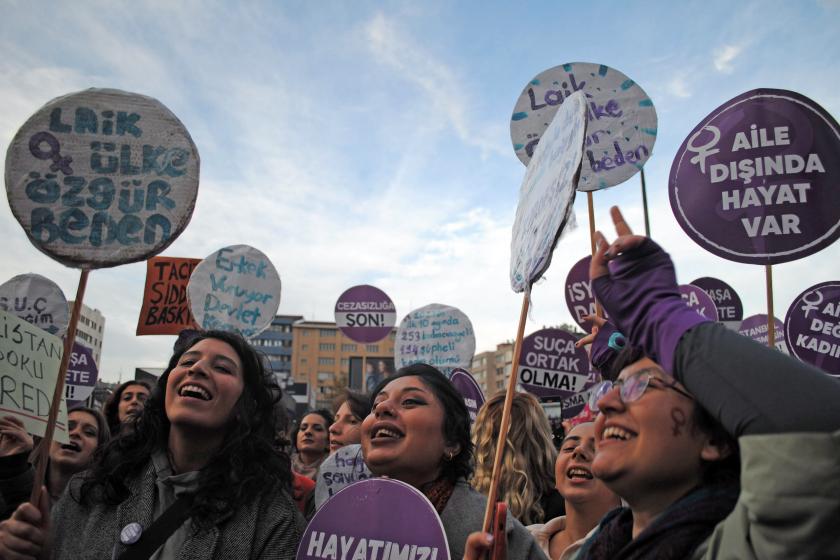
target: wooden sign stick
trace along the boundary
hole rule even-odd
[[[39,445],[35,462],[37,466],[30,498],[30,502],[37,507],[39,502],[41,488],[45,478],[47,464],[49,459],[49,454],[61,401],[63,397],[66,375],[71,355],[89,272],[86,268],[80,272],[80,277],[68,327],[65,336],[65,343],[47,423],[45,434]]]
[[[767,313],[768,335],[768,345],[771,349],[775,347],[775,325],[773,301],[772,267],[771,264],[766,264],[765,267],[766,289],[767,297]]]
[[[498,493],[499,480],[501,475],[501,465],[510,423],[511,409],[518,376],[518,365],[520,358],[525,327],[530,301],[527,291],[523,296],[523,301],[515,344],[511,374],[507,387],[496,447],[490,485],[482,531],[486,533],[490,532],[494,514]]]
[[[590,190],[587,194],[590,234],[591,254],[593,258],[596,251],[596,244],[594,235],[595,233],[594,206],[594,199],[593,194]],[[600,318],[604,316],[603,310],[600,304],[596,300],[595,315]]]
[[[646,189],[646,185],[644,169],[642,168],[640,172],[641,187],[645,227],[646,237],[650,238],[650,229],[648,207],[647,202]]]

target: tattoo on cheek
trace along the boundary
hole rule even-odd
[[[679,408],[675,407],[671,409],[670,415],[673,422],[672,430],[674,436],[678,436],[682,434],[682,429],[687,423],[685,414],[683,410]]]

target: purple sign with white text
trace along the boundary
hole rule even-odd
[[[696,286],[688,284],[689,285],[679,285],[678,287],[681,297],[688,307],[694,310],[702,316],[712,321],[717,321],[717,312],[714,302],[708,294],[703,290]]]
[[[478,412],[485,401],[484,395],[480,387],[470,373],[461,368],[455,368],[451,373],[450,380],[455,387],[462,396],[469,412],[471,423],[474,423]]]
[[[450,556],[447,539],[440,519],[431,503],[418,489],[397,480],[380,478],[360,481],[340,490],[317,511],[304,532],[297,551],[296,560],[377,559],[436,560],[449,560]]]
[[[396,323],[396,310],[392,301],[385,292],[373,286],[367,285],[358,285],[348,289],[338,298],[335,308],[335,316],[336,324],[343,334],[355,342],[364,344],[377,342],[385,338],[391,331]]]
[[[92,350],[74,341],[71,355],[66,374],[65,381],[65,398],[69,401],[83,401],[92,393],[98,378],[98,368],[94,360]]]
[[[691,284],[700,288],[710,296],[714,303],[717,310],[717,320],[721,322],[740,321],[743,319],[743,305],[736,291],[729,285],[725,282],[719,279],[711,277],[701,277],[691,282]]]
[[[800,94],[786,90],[756,89],[738,96],[719,107],[694,128],[683,143],[672,164],[669,185],[671,207],[679,224],[692,239],[707,250],[725,259],[750,264],[777,264],[802,258],[823,249],[840,237],[840,126],[822,107]]]
[[[788,309],[785,321],[785,335],[790,352],[801,361],[811,364],[834,376],[840,376],[840,281],[831,281],[818,284],[807,289],[796,298]]]
[[[741,335],[746,336],[763,345],[768,346],[768,320],[766,314],[757,314],[748,317],[743,320],[738,330]],[[774,342],[777,349],[785,354],[789,354],[784,335],[784,325],[779,319],[774,317]]]
[[[589,268],[592,257],[588,255],[579,261],[570,269],[565,282],[565,297],[568,309],[574,320],[586,333],[590,333],[592,328],[590,323],[582,318],[587,314],[596,315],[596,304],[589,277]]]
[[[584,390],[589,379],[589,364],[587,352],[584,348],[575,348],[577,336],[561,329],[549,328],[534,332],[523,340],[521,354],[518,366],[518,378],[524,389],[541,398],[567,398]]]

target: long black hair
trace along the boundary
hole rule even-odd
[[[278,488],[290,490],[292,477],[289,456],[273,447],[275,421],[274,406],[282,394],[272,377],[267,374],[257,352],[239,335],[222,331],[207,331],[198,334],[187,344],[177,349],[148,399],[141,415],[134,420],[134,429],[109,443],[81,486],[79,496],[72,496],[79,502],[102,502],[117,505],[129,497],[124,481],[142,473],[154,451],[167,448],[170,423],[165,410],[165,397],[167,380],[182,354],[204,339],[215,339],[229,344],[236,352],[242,362],[243,390],[234,408],[233,416],[236,420],[230,423],[220,447],[200,471],[198,486],[191,512],[193,523],[197,531],[209,529],[220,516],[254,500],[262,493]]]
[[[445,375],[431,365],[423,364],[414,364],[399,369],[395,374],[379,382],[371,394],[371,408],[373,412],[375,398],[387,385],[396,379],[409,376],[418,376],[440,402],[444,411],[443,435],[447,445],[457,445],[460,451],[450,459],[441,459],[441,476],[455,483],[459,478],[470,479],[473,471],[473,443],[471,439],[469,413],[463,397]]]
[[[146,382],[141,380],[130,380],[121,384],[108,399],[103,408],[103,412],[108,423],[111,434],[115,437],[119,435],[121,423],[118,416],[119,410],[119,404],[123,393],[128,387],[137,385],[145,388],[150,393],[152,389],[150,385]]]

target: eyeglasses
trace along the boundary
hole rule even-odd
[[[609,392],[614,387],[619,387],[619,395],[623,403],[629,403],[638,400],[644,393],[649,386],[653,386],[657,388],[669,388],[694,401],[694,397],[685,391],[677,387],[677,381],[673,380],[669,382],[662,379],[651,374],[649,370],[641,370],[623,380],[611,381],[604,381],[594,387],[590,395],[589,402],[590,409],[594,412],[600,412],[597,402]],[[651,380],[655,380],[657,384],[651,385]],[[661,383],[661,387],[656,385]]]

